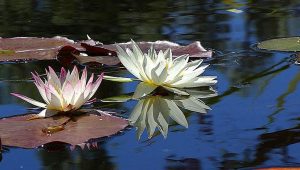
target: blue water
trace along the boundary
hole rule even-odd
[[[169,128],[168,138],[164,139],[163,135],[158,135],[148,140],[146,132],[142,135],[141,140],[137,140],[135,128],[130,128],[117,135],[101,140],[98,144],[99,148],[92,150],[77,148],[71,151],[68,147],[58,151],[50,151],[44,148],[28,149],[6,147],[0,163],[0,169],[131,169],[147,169],[151,170],[168,169],[229,169],[266,167],[275,166],[300,166],[299,123],[299,95],[300,67],[294,64],[294,56],[289,53],[270,53],[255,51],[251,48],[253,44],[266,39],[299,35],[299,17],[300,5],[298,1],[189,1],[133,1],[123,2],[99,1],[95,2],[73,1],[25,1],[12,0],[0,2],[0,37],[30,36],[49,37],[59,35],[77,40],[84,39],[86,34],[105,43],[123,42],[132,39],[139,41],[167,40],[183,44],[187,44],[196,41],[201,41],[203,46],[217,51],[213,59],[206,62],[211,64],[205,75],[218,75],[218,82],[214,88],[218,91],[219,96],[203,100],[211,109],[207,114],[193,113],[186,115],[189,125],[187,129],[179,125],[174,125]],[[54,66],[58,71],[60,66],[53,62],[32,62],[18,64],[6,63],[0,64],[0,113],[2,117],[27,113],[27,108],[32,106],[11,96],[9,92],[18,92],[36,99],[41,99],[33,84],[29,80],[31,71],[36,70],[41,74],[48,65]],[[133,92],[138,83],[122,83],[104,82],[96,95],[98,99]],[[112,105],[107,107],[126,111],[125,117],[129,115],[137,102],[130,102]],[[226,10],[236,8],[244,12],[237,14]],[[126,72],[122,72],[122,76],[132,76]]]

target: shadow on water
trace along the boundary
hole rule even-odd
[[[105,169],[112,170],[116,168],[114,164],[110,161],[111,157],[107,155],[107,151],[104,148],[105,142],[97,142],[87,146],[88,145],[81,146],[77,146],[70,149],[70,147],[59,144],[60,145],[53,144],[47,145],[40,149],[39,149],[37,153],[42,164],[43,168],[48,169],[90,169],[88,170],[97,169]]]

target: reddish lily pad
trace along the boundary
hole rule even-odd
[[[69,45],[73,45],[76,47],[80,47],[77,45],[75,45],[73,40],[70,40],[66,38],[57,36],[58,37],[48,38],[26,37],[4,38],[0,38],[0,61],[26,60],[34,59],[43,60],[48,60],[55,59],[59,49],[64,46]]]
[[[119,59],[117,57],[116,48],[116,44],[101,45],[92,40],[80,41],[76,43],[72,40],[68,39],[64,37],[44,38],[30,37],[18,37],[14,38],[0,38],[0,61],[28,60],[34,59],[39,60],[45,60],[58,59],[64,66],[69,65],[75,62],[83,64],[90,63],[98,63],[108,65],[115,65],[120,63]],[[193,43],[186,46],[182,46],[178,44],[172,42],[166,41],[157,41],[153,42],[137,42],[143,52],[147,52],[152,45],[156,50],[165,50],[169,48],[172,49],[173,56],[179,56],[184,54],[188,54],[192,57],[208,58],[212,56],[212,51],[208,51],[204,49],[201,45],[199,41]],[[120,46],[124,48],[131,48],[131,42],[126,43],[116,43]],[[79,55],[80,53],[84,53],[88,55],[88,56]]]
[[[91,139],[99,138],[109,136],[115,134],[121,130],[128,126],[128,121],[122,118],[117,117],[106,114],[102,114],[105,112],[95,111],[92,113],[85,114],[71,118],[67,116],[62,115],[48,118],[41,119],[27,120],[33,116],[33,114],[30,114],[5,118],[0,119],[0,134],[2,141],[2,145],[19,147],[26,148],[35,148],[44,144],[55,142],[61,142],[70,144],[74,146],[82,143],[87,142]],[[64,125],[63,128],[58,129],[53,133],[48,133],[44,130],[50,127],[59,127],[61,126]]]
[[[57,59],[63,66],[67,66],[71,65],[75,62],[82,64],[96,64],[115,65],[121,62],[119,60],[116,56],[116,52],[105,49],[100,47],[92,46],[82,43],[83,46],[86,47],[86,51],[83,52],[86,53],[90,55],[97,55],[95,56],[84,56],[80,55],[80,51],[72,46],[65,46],[60,49],[57,55]]]
[[[80,51],[73,47],[67,46],[63,47],[60,51],[57,58],[64,65],[69,65],[73,63],[73,62],[77,62],[82,64],[93,63],[99,63],[107,65],[115,65],[121,63],[117,57],[116,48],[116,44],[124,48],[131,48],[131,42],[125,43],[119,43],[107,45],[98,45],[94,43],[87,43],[81,42],[81,46],[85,48],[84,54],[85,52],[89,56],[79,56]],[[193,43],[186,46],[181,46],[175,43],[167,41],[157,41],[153,42],[138,42],[137,44],[145,54],[152,45],[157,51],[162,50],[167,50],[168,48],[172,49],[172,53],[174,57],[176,57],[185,54],[189,54],[190,57],[201,58],[210,58],[212,55],[212,51],[208,51],[202,47],[199,41]]]
[[[163,50],[163,51],[169,48],[173,51],[172,52],[173,56],[179,56],[185,54],[189,54],[190,57],[208,58],[212,57],[212,51],[208,50],[207,50],[203,47],[199,41],[194,42],[186,46],[182,46],[178,44],[172,42],[166,41],[157,41],[153,42],[137,42],[138,45],[144,53],[148,52],[148,48],[149,50],[152,45],[156,51]],[[116,50],[115,44],[111,44],[109,45],[103,45],[102,47],[113,51],[117,51]],[[131,48],[131,42],[126,42],[128,43],[118,43],[116,44],[120,46],[123,48]]]

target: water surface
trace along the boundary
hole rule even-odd
[[[136,140],[136,132],[134,128],[130,128],[115,136],[103,139],[97,143],[98,147],[91,150],[76,148],[72,150],[67,148],[54,151],[50,148],[26,149],[8,147],[2,155],[0,169],[150,169],[227,169],[250,168],[276,166],[300,166],[299,141],[299,95],[300,67],[293,64],[294,57],[287,53],[268,53],[255,51],[251,48],[253,44],[266,39],[300,35],[299,19],[300,4],[297,0],[283,1],[269,1],[259,0],[248,1],[244,0],[230,1],[126,1],[100,1],[90,2],[69,0],[65,1],[40,1],[5,0],[0,2],[0,37],[32,36],[49,37],[60,35],[76,40],[85,39],[86,34],[97,40],[107,43],[122,42],[132,39],[139,41],[167,40],[183,44],[187,44],[196,41],[201,41],[203,46],[217,51],[213,59],[208,61],[211,65],[204,75],[218,75],[218,84],[214,87],[218,92],[219,96],[203,100],[212,108],[207,114],[193,113],[187,114],[189,128],[174,124],[169,129],[168,137],[164,139],[163,135],[158,135],[148,140],[145,132],[140,140]],[[30,72],[35,70],[41,74],[49,64],[59,70],[59,65],[54,62],[32,62],[30,63],[1,63],[0,68],[0,109],[1,117],[27,113],[27,108],[31,106],[9,95],[10,92],[19,92],[36,99],[40,99],[39,95],[30,80]],[[121,84],[104,81],[96,95],[97,98],[109,97],[125,93],[132,93],[138,83],[129,83]],[[131,101],[126,103],[116,104],[102,107],[119,109],[125,111],[124,117],[129,115],[137,102]],[[241,9],[242,13],[232,13],[228,9]],[[124,70],[120,75],[125,76],[131,76]],[[95,72],[100,70],[94,68],[90,70]]]

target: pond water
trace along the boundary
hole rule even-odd
[[[93,149],[68,148],[52,149],[46,148],[28,149],[5,147],[0,164],[0,169],[147,169],[151,170],[166,169],[237,169],[242,168],[249,169],[274,166],[300,166],[300,130],[299,123],[300,67],[294,64],[294,56],[289,53],[269,53],[252,50],[253,44],[263,40],[280,37],[296,36],[300,34],[300,3],[296,0],[282,1],[248,0],[198,1],[194,0],[184,1],[109,1],[102,0],[90,2],[69,0],[65,1],[49,1],[38,0],[32,1],[10,0],[0,2],[0,37],[32,36],[49,37],[60,35],[76,40],[86,39],[86,34],[104,43],[124,42],[133,39],[137,41],[144,41],[167,40],[182,44],[186,44],[196,41],[201,41],[203,46],[215,50],[214,59],[205,62],[211,63],[204,75],[218,75],[218,82],[214,88],[218,92],[218,96],[202,100],[212,109],[206,114],[192,112],[187,113],[188,129],[175,123],[171,125],[166,138],[156,132],[153,138],[148,139],[145,132],[138,141],[135,128],[129,128],[122,132],[111,137],[102,139],[97,143],[98,147]],[[36,99],[40,98],[33,84],[29,80],[31,71],[35,70],[41,74],[49,64],[59,71],[60,65],[54,61],[42,61],[25,63],[0,63],[0,111],[1,117],[23,114],[28,112],[27,107],[33,107],[11,96],[9,92],[19,92]],[[133,92],[138,83],[118,83],[104,81],[96,95],[98,99]],[[128,117],[137,103],[136,101],[114,104],[100,103],[94,107],[109,109],[116,109],[124,111],[123,117]],[[119,76],[131,76],[127,71],[121,71]],[[90,68],[90,71],[99,72],[103,68]],[[242,13],[236,13],[229,9],[240,9]]]

